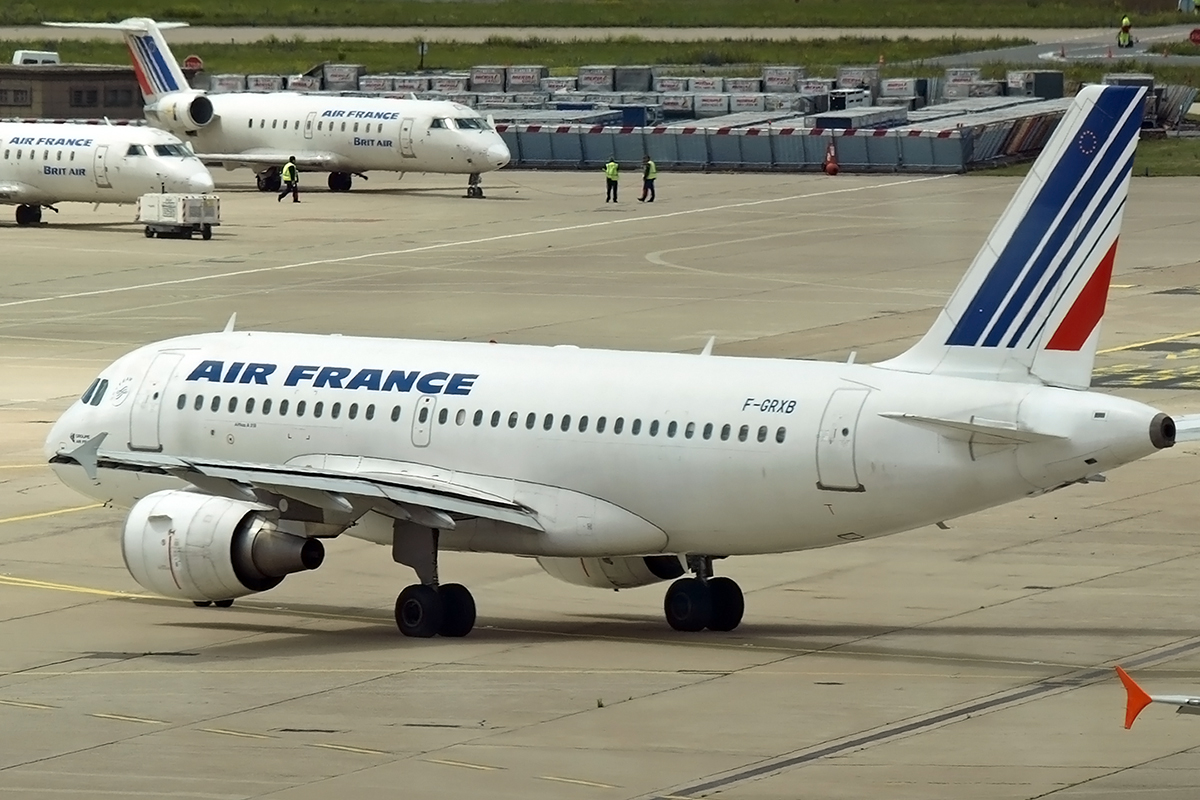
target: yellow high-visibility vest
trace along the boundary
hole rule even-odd
[[[645,178],[648,180],[654,180],[657,176],[657,169],[656,164],[653,160],[649,160],[646,165],[646,169]]]
[[[617,162],[613,161],[608,161],[604,167],[607,178],[615,181],[619,179],[619,166]]]
[[[286,182],[294,182],[296,179],[296,167],[293,163],[289,162],[284,167],[282,171],[282,179]]]

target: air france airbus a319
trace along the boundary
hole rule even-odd
[[[97,203],[135,203],[141,195],[152,192],[207,193],[215,187],[207,169],[174,135],[146,127],[49,123],[0,123],[0,204],[16,204],[17,225],[34,225],[41,221],[43,207],[56,211],[55,205],[63,201]]]
[[[465,636],[476,621],[472,594],[437,571],[441,549],[535,557],[548,574],[571,583],[612,590],[674,580],[665,594],[665,619],[675,630],[732,630],[743,619],[743,594],[734,580],[713,575],[717,558],[825,547],[909,530],[1076,483],[1175,444],[1177,427],[1170,416],[1140,402],[1088,391],[1143,107],[1141,88],[1089,86],[1082,90],[926,337],[897,358],[874,365],[695,355],[234,331],[187,336],[139,348],[108,366],[50,431],[45,451],[60,479],[95,499],[131,507],[121,540],[125,562],[137,583],[161,595],[217,605],[276,586],[287,575],[321,565],[324,538],[346,535],[380,543],[419,577],[395,601],[395,622],[408,636]]]
[[[287,92],[207,94],[190,88],[160,29],[183,27],[187,23],[167,22],[159,24],[147,18],[131,18],[118,23],[44,23],[51,26],[120,31],[125,37],[146,105],[145,113],[150,124],[187,138],[204,162],[233,169],[245,165],[257,171],[259,190],[278,191],[282,166],[293,155],[301,170],[329,172],[328,185],[332,191],[349,191],[354,175],[364,176],[367,171],[424,172],[470,175],[469,194],[482,197],[479,175],[499,169],[510,161],[509,149],[490,123],[469,107],[447,101],[319,95]]]

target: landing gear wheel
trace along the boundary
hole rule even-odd
[[[202,601],[193,601],[194,606],[199,607],[209,607],[212,605],[212,601],[204,600]]]
[[[256,174],[256,183],[257,187],[260,192],[278,192],[282,183],[280,173],[276,168],[271,168],[265,172]]]
[[[151,239],[155,237],[155,233],[148,225],[144,230],[144,234],[145,238]]]
[[[219,608],[228,608],[232,606],[235,600],[231,599],[226,599],[224,600],[220,600],[214,601],[213,605]]]
[[[476,609],[473,597],[467,588],[459,584],[442,584],[438,589],[443,609],[443,617],[439,632],[440,636],[451,637],[462,637],[467,635],[473,628],[476,618]]]
[[[30,205],[18,205],[15,212],[15,218],[17,225],[22,226],[39,224],[41,220],[41,207]]]
[[[340,172],[331,172],[328,179],[328,185],[330,190],[336,192],[341,192],[350,191],[352,185],[353,177],[350,173]]]
[[[204,224],[201,229],[201,235],[203,240],[210,240],[212,237],[212,226],[209,224]]]
[[[437,634],[442,626],[444,615],[444,604],[438,590],[431,586],[417,584],[406,587],[398,596],[395,606],[395,619],[400,632],[406,636],[421,638],[428,638]]]
[[[708,585],[698,578],[681,578],[673,583],[667,591],[664,602],[664,611],[668,624],[675,630],[692,632],[704,629],[709,623],[713,615],[713,597]]]
[[[744,598],[741,590],[737,583],[728,577],[713,577],[708,582],[708,588],[711,596],[712,610],[711,617],[707,625],[710,630],[717,631],[732,631],[739,625],[744,613]]]

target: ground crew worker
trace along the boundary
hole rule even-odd
[[[292,156],[282,170],[281,177],[285,185],[277,198],[277,202],[281,201],[287,194],[291,193],[295,203],[300,202],[298,198],[298,171],[295,161],[295,157]]]
[[[643,190],[638,202],[645,202],[649,196],[649,202],[654,202],[655,196],[655,182],[657,175],[657,167],[655,162],[647,155],[643,157]]]
[[[606,203],[610,201],[616,204],[618,192],[619,166],[614,157],[610,157],[604,168],[606,176]]]
[[[1124,15],[1121,21],[1121,28],[1118,37],[1118,48],[1131,48],[1133,45],[1133,39],[1131,31],[1131,19],[1128,15]]]

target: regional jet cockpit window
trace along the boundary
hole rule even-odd
[[[487,130],[487,126],[486,121],[480,118],[468,117],[454,119],[457,128],[464,130]]]
[[[126,153],[126,156],[142,156],[146,154],[145,149],[140,145],[132,144],[134,145],[130,145]]]
[[[155,153],[160,156],[181,157],[186,158],[192,156],[191,152],[181,145],[169,144],[163,145],[155,145],[154,148]]]
[[[430,129],[443,129],[449,127],[447,124],[447,120],[445,120],[438,118],[433,118],[430,124]]]

